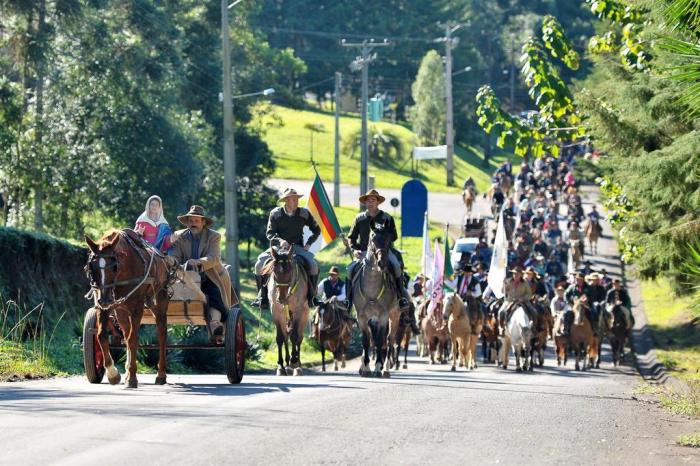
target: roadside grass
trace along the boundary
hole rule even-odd
[[[276,178],[312,179],[314,175],[310,162],[311,147],[309,130],[306,125],[323,125],[325,132],[314,134],[314,160],[321,177],[326,180],[332,180],[334,161],[334,116],[332,112],[317,110],[296,110],[262,102],[257,114],[262,115],[250,122],[252,126],[265,129],[263,138],[271,149],[277,164],[274,174]],[[490,186],[490,176],[500,164],[508,157],[514,160],[514,166],[520,166],[520,157],[497,150],[486,167],[483,163],[483,152],[473,145],[455,147],[455,187],[446,186],[445,160],[422,161],[417,163],[416,177],[425,183],[431,192],[459,192],[464,180],[470,175],[476,180],[478,191],[483,192]],[[379,160],[369,160],[369,176],[375,175],[377,188],[399,188],[412,177],[411,154],[415,141],[415,136],[409,128],[403,125],[383,122],[370,123],[370,127],[397,135],[400,139],[403,155],[401,159]],[[340,158],[341,183],[356,184],[360,169],[359,150],[353,158],[342,152]],[[340,120],[341,146],[362,126],[359,115],[343,113]]]
[[[684,435],[680,436],[677,443],[682,446],[693,447],[697,448],[700,447],[700,432],[696,432],[696,433]]]
[[[674,297],[668,282],[662,279],[654,281],[643,281],[641,287],[645,310],[653,335],[655,347],[660,360],[666,368],[670,375],[689,382],[694,381],[700,383],[700,329],[694,321],[689,300]]]
[[[79,345],[73,323],[59,318],[53,323],[42,314],[42,305],[30,310],[15,302],[0,299],[0,381],[33,379],[77,373],[83,367],[80,363]]]
[[[700,417],[700,384],[693,382],[689,382],[690,387],[686,393],[667,391],[660,397],[661,406],[673,413],[686,416]]]

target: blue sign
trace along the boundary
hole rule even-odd
[[[402,237],[422,237],[423,231],[424,216],[428,205],[428,192],[426,187],[420,180],[414,179],[405,183],[401,190],[401,233]]]

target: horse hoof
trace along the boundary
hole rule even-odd
[[[346,366],[345,362],[343,361],[341,364],[341,368],[345,368]]]
[[[116,385],[120,383],[121,381],[121,377],[118,371],[114,377],[108,377],[108,380],[111,385]]]
[[[278,376],[285,376],[287,375],[286,371],[282,368],[277,367],[276,374]]]
[[[390,372],[387,370],[386,370],[382,372],[381,377],[384,378],[390,378]]]
[[[293,375],[293,369],[290,367],[288,367],[284,370],[286,370],[286,375]]]
[[[322,368],[322,372],[326,372],[326,370],[325,366],[323,367]],[[334,369],[337,370],[337,369],[338,368]]]
[[[126,387],[124,388],[130,389],[134,389],[138,388],[138,382],[135,378],[133,379],[130,378],[127,383]]]
[[[166,383],[166,376],[161,376],[163,377],[158,376],[155,380],[155,385],[165,385]]]
[[[522,372],[522,368],[518,367],[516,367],[516,372]]]
[[[531,366],[529,366],[528,370],[531,372],[535,371],[534,370],[534,368],[531,364]]]
[[[407,369],[407,364],[403,364],[402,368],[405,369]]]
[[[298,367],[294,369],[293,370],[293,376],[302,376],[303,374],[302,368]]]
[[[432,360],[430,360],[429,364],[432,365],[434,364],[434,361]]]

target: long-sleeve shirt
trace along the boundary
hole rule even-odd
[[[307,241],[308,245],[313,244],[320,235],[321,230],[315,219],[307,209],[303,208],[297,208],[295,212],[290,215],[286,213],[284,207],[279,207],[272,210],[269,216],[266,234],[272,245],[278,245],[282,239],[291,244],[301,246],[305,246],[303,237],[304,235],[304,226],[308,226],[311,231],[311,236]]]
[[[368,246],[371,228],[381,224],[386,232],[387,231],[389,238],[392,243],[397,240],[398,236],[396,226],[393,217],[380,209],[377,214],[373,217],[366,212],[361,213],[357,215],[351,228],[348,238],[352,249],[355,250],[366,251]]]

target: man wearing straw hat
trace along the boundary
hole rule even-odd
[[[211,228],[213,220],[205,215],[204,207],[193,205],[187,214],[178,216],[178,220],[188,228],[178,231],[173,234],[172,255],[180,265],[186,264],[200,271],[202,277],[201,284],[201,291],[208,297],[208,307],[210,331],[215,338],[223,335],[223,326],[222,321],[226,320],[227,312],[236,298],[232,291],[231,280],[221,261],[220,247],[221,235]]]
[[[308,293],[309,306],[315,306],[315,297],[318,280],[319,268],[314,256],[309,250],[310,246],[314,243],[321,233],[321,229],[308,209],[299,207],[299,200],[303,195],[290,188],[286,188],[277,202],[284,202],[283,206],[274,208],[269,214],[266,235],[270,243],[271,247],[292,248],[295,255],[302,258],[310,281]],[[271,254],[269,249],[259,255],[255,267],[256,281],[258,289],[258,295],[251,305],[263,309],[269,308],[267,292],[267,276],[262,275],[263,266],[271,259]],[[304,243],[304,229],[306,225],[311,231],[311,236]]]
[[[504,297],[504,301],[499,312],[499,320],[500,326],[503,332],[512,312],[516,305],[521,303],[532,321],[534,315],[529,305],[529,302],[532,296],[532,292],[531,288],[523,278],[523,270],[520,266],[516,266],[511,270],[512,276],[504,281],[503,289]]]
[[[367,251],[371,229],[376,228],[382,228],[387,232],[392,244],[398,237],[396,226],[393,217],[377,207],[386,200],[377,190],[371,189],[365,194],[359,197],[359,201],[366,206],[366,211],[356,216],[348,236],[350,246],[356,259],[348,266],[348,282],[351,283],[358,264]],[[409,296],[403,281],[403,267],[399,252],[390,246],[388,257],[395,279],[401,312],[406,316],[406,320],[413,327],[414,331],[418,331],[412,311],[408,313],[410,306]],[[346,292],[350,310],[352,305],[352,286],[348,284]]]

